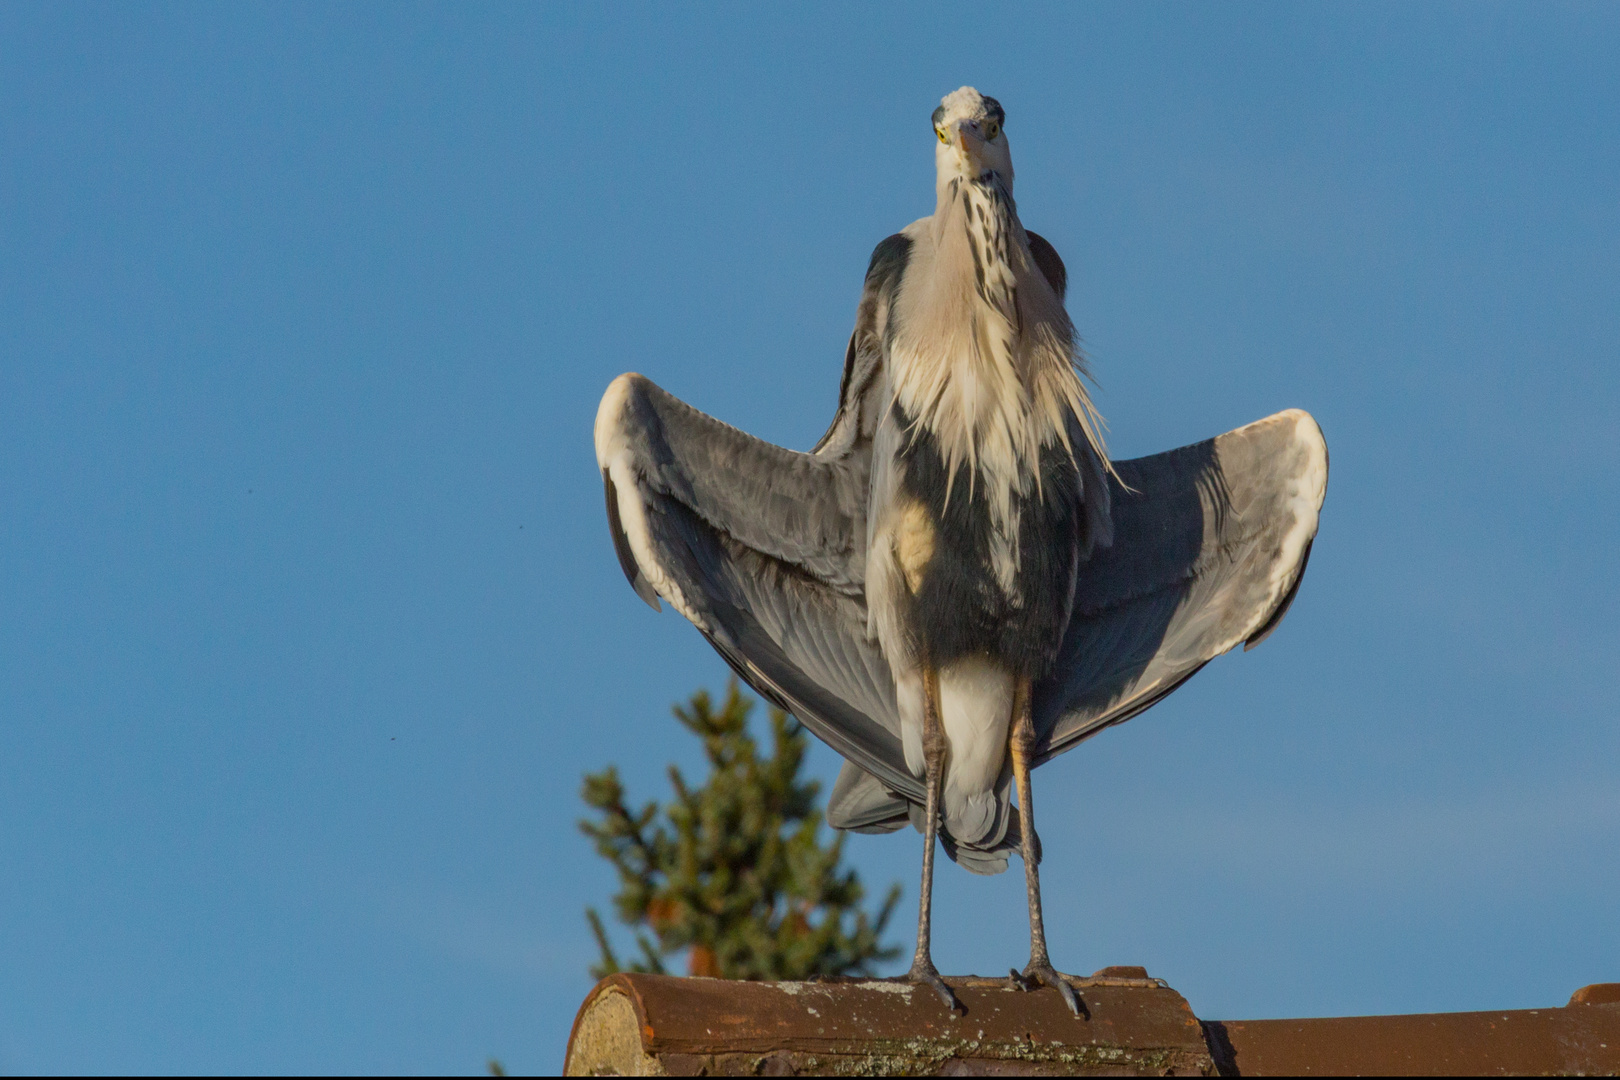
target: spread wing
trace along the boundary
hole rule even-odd
[[[656,608],[661,596],[700,629],[744,681],[796,717],[843,756],[895,792],[922,800],[922,785],[905,770],[892,675],[875,642],[867,640],[864,574],[867,471],[859,455],[792,452],[751,437],[688,406],[637,374],[615,379],[600,405],[595,431],[598,461],[603,471],[610,526],[622,566],[637,592]]]
[[[1207,441],[1149,457],[1114,463],[1124,485],[1113,488],[1114,543],[1081,567],[1072,616],[1053,675],[1036,688],[1036,723],[1042,739],[1038,760],[1047,760],[1107,726],[1127,720],[1169,694],[1210,660],[1243,642],[1250,648],[1268,636],[1287,611],[1304,573],[1325,493],[1328,462],[1325,442],[1315,420],[1301,410],[1288,410]]]

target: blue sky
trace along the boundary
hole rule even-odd
[[[1143,963],[1211,1018],[1550,1006],[1584,983],[1620,979],[1620,629],[1620,369],[1620,13],[1611,5],[617,7],[607,16],[555,6],[12,5],[0,10],[0,1071],[463,1071],[497,1055],[514,1071],[555,1069],[594,954],[581,914],[614,886],[574,826],[581,773],[615,761],[639,797],[662,795],[666,762],[697,763],[667,707],[725,671],[687,623],[646,609],[623,582],[607,538],[589,428],[606,382],[635,369],[712,414],[787,446],[808,447],[828,421],[865,260],[876,241],[932,209],[931,111],[941,94],[971,82],[1006,105],[1022,217],[1062,251],[1115,452],[1128,458],[1196,440],[1292,405],[1312,410],[1328,437],[1333,469],[1321,532],[1298,604],[1263,649],[1219,660],[1168,701],[1037,773],[1052,952],[1068,970]],[[937,888],[936,957],[944,971],[1002,972],[1028,951],[1019,874],[981,880],[945,865]],[[907,947],[920,843],[909,832],[847,845],[870,885],[906,888],[896,942]],[[819,746],[811,764],[830,781],[838,761]]]

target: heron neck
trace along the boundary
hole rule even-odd
[[[935,220],[941,221],[948,217],[953,205],[963,200],[969,190],[976,189],[992,197],[998,202],[1003,203],[1016,219],[1016,205],[1013,198],[1012,181],[996,171],[986,170],[975,176],[953,169],[939,171],[936,183],[936,201]]]

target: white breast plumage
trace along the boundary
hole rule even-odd
[[[1079,370],[1073,329],[1061,302],[1034,263],[1010,198],[992,179],[987,183],[959,183],[954,196],[935,215],[910,227],[915,247],[896,301],[895,333],[889,344],[889,375],[893,397],[914,423],[926,428],[938,442],[952,477],[966,464],[968,483],[987,500],[998,541],[992,552],[997,577],[1009,589],[1019,564],[1017,497],[1038,489],[1040,448],[1061,445],[1071,454],[1069,416],[1077,416],[1093,451],[1106,460]]]

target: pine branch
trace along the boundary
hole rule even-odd
[[[769,710],[770,756],[763,759],[747,724],[753,707],[733,679],[719,708],[704,690],[673,711],[680,724],[701,740],[711,773],[702,787],[692,787],[677,768],[668,770],[674,799],[660,810],[653,802],[632,813],[615,769],[587,775],[582,796],[600,819],[580,823],[600,854],[614,863],[622,886],[612,899],[620,921],[634,928],[642,957],[635,970],[664,971],[664,960],[685,951],[691,972],[735,978],[797,979],[818,975],[871,974],[874,965],[897,958],[900,950],[880,944],[900,891],[893,886],[875,920],[860,908],[865,892],[855,871],[841,867],[843,835],[823,844],[818,782],[799,778],[809,743],[803,728],[782,710]],[[595,911],[586,913],[603,954],[602,972],[618,964]]]
[[[590,968],[591,976],[599,980],[622,970],[617,958],[612,949],[599,915],[594,908],[587,908],[586,917],[602,955],[602,962]]]

